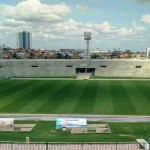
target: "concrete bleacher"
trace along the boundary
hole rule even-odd
[[[71,59],[49,59],[45,60],[35,59],[23,59],[19,60],[9,59],[11,60],[4,59],[6,60],[2,59],[0,61],[0,78],[13,77],[74,77],[77,73],[76,69],[79,68],[94,68],[95,70],[94,74],[95,76],[104,77],[150,77],[150,60],[147,59],[143,60],[134,60],[130,59],[126,60],[96,60],[92,60],[91,58],[90,63],[86,60],[80,59],[75,60]],[[84,75],[79,75],[79,78],[88,79],[88,76],[85,72]],[[135,67],[137,66],[141,66],[141,68]]]

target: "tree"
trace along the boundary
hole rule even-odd
[[[130,59],[131,57],[132,52],[131,51],[127,49],[127,50],[124,51],[125,54],[129,54],[128,55]]]
[[[68,59],[69,57],[69,55],[67,53],[65,56],[65,59]]]
[[[117,58],[119,54],[117,50],[114,50],[111,54],[112,59],[113,58]]]
[[[62,59],[62,55],[59,53],[57,53],[57,59]]]
[[[16,59],[17,57],[16,53],[14,53],[11,55],[13,56],[11,57]]]

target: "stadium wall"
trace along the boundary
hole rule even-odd
[[[19,59],[21,60],[14,59],[6,60],[8,59],[4,59],[0,60],[0,76],[1,78],[6,77],[72,77],[76,75],[76,68],[95,68],[94,76],[105,77],[150,77],[150,60],[146,59],[142,60],[122,59],[99,60],[93,60],[95,59],[88,60],[80,59],[76,60],[70,59],[49,59],[45,60],[41,59]]]
[[[106,143],[94,142],[95,143],[88,142],[84,143],[84,142],[79,143],[75,142],[63,143],[54,143],[56,142],[50,143],[46,142],[40,143],[35,143],[29,142],[31,143],[7,142],[0,142],[0,150],[140,150],[139,144],[135,142],[127,143],[116,142],[108,143],[104,142]]]

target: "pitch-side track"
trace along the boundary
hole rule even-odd
[[[0,118],[15,118],[15,120],[38,120],[51,121],[55,121],[57,117],[58,118],[87,118],[88,121],[92,121],[109,122],[150,122],[150,116],[141,116],[125,115],[85,115],[79,114],[81,115],[77,114],[0,114]]]

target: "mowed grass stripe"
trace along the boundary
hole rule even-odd
[[[36,110],[37,113],[57,113],[56,110],[57,109],[60,107],[64,100],[64,97],[68,95],[66,93],[70,92],[68,90],[70,89],[71,90],[70,86],[68,84],[72,81],[70,80],[67,81],[58,81],[59,83],[59,85],[55,86],[51,89],[50,89],[49,93],[48,98],[45,99],[44,102],[39,109]],[[58,113],[60,113],[59,111]]]
[[[96,92],[97,94],[96,90],[98,86],[98,82],[96,81],[89,81],[86,80],[82,82],[86,85],[82,88],[84,88],[83,92],[81,96],[78,100],[78,102],[73,112],[75,113],[86,114],[93,114],[95,104],[96,96]]]
[[[32,96],[32,101],[28,102],[27,105],[26,105],[19,111],[22,113],[27,113],[25,112],[34,113],[38,111],[36,110],[43,108],[42,106],[45,104],[45,105],[48,105],[44,103],[46,102],[45,101],[49,99],[49,98],[52,93],[51,94],[51,89],[53,89],[58,86],[59,86],[59,85],[61,81],[47,81],[49,82],[44,82],[44,85],[42,85],[41,84],[40,89],[43,89],[39,91],[38,94],[36,93],[37,89],[36,90],[34,96]],[[49,112],[45,112],[43,113],[47,113]]]
[[[143,94],[141,92],[137,87],[136,85],[137,81],[130,81],[132,82],[128,82],[128,88],[126,88],[126,92],[127,92],[129,97],[132,102],[133,106],[134,104],[134,108],[135,108],[137,113],[135,114],[139,115],[141,114],[145,115],[149,115],[149,113],[150,103],[149,103],[147,98],[145,98]],[[140,85],[143,86],[145,85]]]
[[[2,80],[5,82],[0,82],[0,100],[3,98],[12,94],[14,94],[14,89],[18,87],[16,86],[20,86],[21,83],[21,85],[25,83],[25,84],[29,85],[27,83],[27,81],[20,81],[22,82],[17,81],[17,82],[14,80],[10,82],[9,80]]]
[[[147,82],[145,81],[142,82],[147,86],[148,90],[150,87],[150,81]]]
[[[69,82],[64,86],[60,89],[59,90],[56,94],[55,92],[55,96],[54,94],[52,98],[53,100],[56,96],[57,98],[58,99],[54,99],[56,100],[52,102],[53,109],[52,107],[50,112],[54,113],[58,113],[56,112],[60,113],[64,113],[64,109],[65,109],[67,109],[65,106],[63,110],[62,108],[60,108],[62,105],[66,100],[69,96],[69,95],[73,90],[75,87],[75,81],[71,81]],[[75,94],[74,92],[73,94]]]
[[[35,90],[41,85],[39,84],[43,84],[43,81],[40,82],[39,80],[38,82],[34,81],[27,80],[24,82],[21,83],[23,84],[19,84],[19,85],[15,87],[14,92],[14,93],[9,95],[9,100],[4,99],[2,100],[7,102],[8,103],[3,103],[0,107],[1,107],[0,112],[12,112],[17,113],[17,112],[19,113],[23,106],[24,108],[25,104],[26,106],[28,102],[29,101],[33,99],[30,99],[30,95],[31,97],[35,96],[33,94],[33,89]]]
[[[29,81],[25,80],[27,81],[21,81],[23,82],[17,81],[15,82],[13,87],[7,91],[8,90],[3,91],[2,96],[1,98],[0,96],[0,112],[3,112],[3,110],[3,108],[10,104],[11,102],[12,106],[11,104],[11,109],[9,110],[5,109],[7,110],[4,110],[5,111],[9,111],[13,110],[12,108],[13,106],[13,102],[17,99],[21,97],[25,94],[25,90],[23,89],[29,89],[30,85],[31,87],[34,82],[32,80],[32,84],[29,84]],[[14,83],[12,82],[11,82],[12,84]]]
[[[114,114],[119,115],[119,114],[122,115],[137,114],[136,110],[133,105],[125,89],[128,88],[128,82],[131,82],[129,81],[117,81],[119,82],[114,81],[110,81],[111,85],[112,99],[113,100]]]
[[[150,114],[149,111],[150,113],[150,92],[148,84],[147,86],[147,81],[143,82],[145,81],[141,81],[139,82],[134,82],[134,86],[136,87],[138,91],[137,90],[138,94],[139,97],[137,98],[140,98],[141,104],[139,108],[143,114],[144,113],[146,115]],[[150,85],[150,82],[149,83]]]
[[[58,106],[53,109],[52,110],[53,113],[57,113],[57,112],[61,113],[65,113],[65,109],[66,110],[70,107],[68,106],[69,107],[64,106],[63,109],[61,106],[65,103],[63,102],[67,102],[69,99],[67,98],[71,97],[69,98],[73,97],[69,95],[71,94],[72,96],[72,94],[76,97],[74,92],[73,92],[75,88],[76,90],[76,81],[70,81],[70,82],[63,87],[63,88],[58,91],[58,93],[56,93],[56,96],[58,96],[56,100],[54,101],[53,101],[52,105],[56,106]],[[69,100],[72,102],[72,99]],[[69,112],[72,113],[72,112],[73,111]],[[55,95],[54,96],[55,98]]]
[[[0,80],[0,112],[3,113],[57,113],[90,114],[101,114],[132,115],[130,114],[137,115],[150,115],[150,110],[149,112],[150,104],[150,96],[149,92],[150,86],[150,81],[112,81],[108,80],[103,81],[99,80],[95,81],[85,80],[81,81],[71,80],[47,80],[49,81],[43,80]]]
[[[95,89],[96,91],[96,97],[94,109],[94,114],[114,114],[113,108],[111,91],[110,86],[110,82],[107,80],[103,81],[97,81],[98,83],[97,89]]]
[[[78,102],[78,100],[81,96],[83,92],[83,88],[84,90],[83,86],[84,86],[82,82],[80,81],[72,81],[73,83],[71,87],[70,88],[72,89],[69,93],[67,97],[65,97],[65,101],[63,101],[63,102],[59,108],[58,112],[59,111],[61,113],[66,113],[64,114],[73,113],[73,111],[75,108]]]
[[[5,91],[9,92],[6,90],[10,89],[12,89],[10,88],[16,86],[10,82],[8,81],[10,80],[0,80],[0,97],[4,91]]]
[[[134,82],[134,83],[137,88],[138,90],[139,88],[140,93],[143,94],[144,98],[145,97],[149,103],[150,101],[150,91],[148,87],[150,87],[145,83],[147,82],[141,81],[139,82]]]

